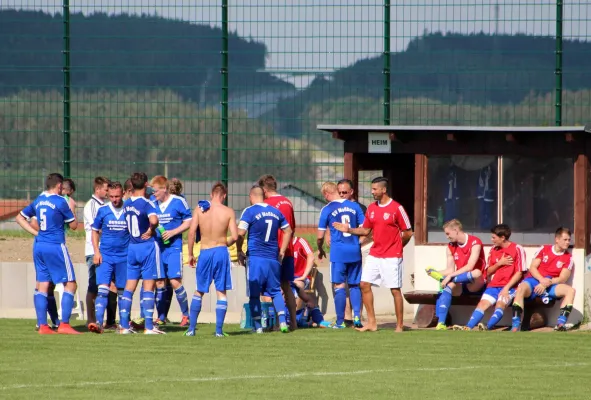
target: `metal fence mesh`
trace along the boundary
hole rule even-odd
[[[135,170],[181,178],[191,204],[206,195],[212,182],[221,179],[229,183],[231,203],[237,210],[245,206],[248,187],[264,172],[276,175],[283,191],[300,198],[303,212],[316,216],[321,182],[343,177],[343,144],[315,127],[320,123],[419,125],[526,125],[585,124],[590,114],[589,29],[591,1],[536,0],[489,1],[475,0],[325,1],[303,0],[279,3],[271,0],[147,0],[71,2],[67,0],[10,0],[0,3],[0,75],[0,196],[3,200],[0,222],[13,218],[12,201],[33,199],[43,188],[44,174],[63,170],[78,183],[77,200],[89,199],[93,176],[102,175],[123,181]],[[364,181],[378,172],[362,174]]]

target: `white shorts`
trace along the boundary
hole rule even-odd
[[[379,258],[369,255],[366,260],[362,270],[361,281],[370,283],[375,286],[381,286],[392,289],[393,288],[401,288],[403,279],[403,258]]]

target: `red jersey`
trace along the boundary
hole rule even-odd
[[[295,232],[296,225],[294,212],[292,203],[285,197],[281,195],[275,195],[265,199],[265,203],[266,203],[278,209],[282,213],[284,217],[290,225],[291,229]],[[290,243],[286,251],[285,256],[293,257],[294,254],[293,249],[293,243]],[[280,247],[282,242],[283,236],[283,231],[279,228],[278,237],[278,241]]]
[[[504,265],[500,267],[490,276],[488,276],[488,282],[487,287],[503,287],[508,284],[515,273],[527,271],[526,258],[525,252],[522,246],[511,242],[507,248],[495,247],[490,249],[487,269],[495,264],[504,256],[508,256],[513,259],[513,263],[509,265]]]
[[[294,252],[294,273],[295,277],[299,277],[303,276],[306,268],[308,256],[313,253],[312,249],[306,239],[299,237],[294,237],[292,241]]]
[[[559,276],[563,268],[567,268],[568,270],[572,270],[574,266],[574,262],[571,254],[567,251],[559,253],[556,253],[553,245],[544,245],[535,252],[534,259],[540,259],[541,262],[538,268],[539,273],[544,277],[555,278]],[[531,272],[528,272],[527,277],[531,277]]]
[[[482,241],[477,237],[466,234],[466,241],[464,244],[454,243],[449,243],[448,247],[452,255],[453,255],[456,268],[456,271],[466,266],[469,260],[471,253],[473,247],[477,245],[481,246],[479,257],[474,267],[474,270],[481,270],[483,274],[485,274],[486,262]]]
[[[408,216],[402,205],[392,199],[387,204],[382,205],[377,202],[370,204],[367,210],[365,220],[362,226],[373,230],[373,234],[374,242],[370,249],[369,254],[375,257],[382,258],[402,258],[403,254],[403,248],[401,236],[402,231],[410,230],[412,227]]]

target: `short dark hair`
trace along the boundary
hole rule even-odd
[[[139,190],[143,189],[148,181],[148,179],[147,175],[143,172],[136,172],[131,175],[130,179],[134,190]]]
[[[568,236],[572,236],[571,231],[567,228],[563,227],[559,227],[555,232],[555,237],[558,238],[562,236],[562,234],[565,234],[565,232]]]
[[[109,183],[109,179],[105,177],[101,176],[99,176],[94,178],[94,182],[93,189],[96,190],[96,189],[101,187],[105,184],[107,184]]]
[[[108,188],[110,189],[108,190],[117,189],[121,189],[123,192],[123,187],[121,183],[118,181],[113,181],[115,182],[110,182]]]
[[[61,174],[57,173],[50,173],[46,178],[46,180],[45,185],[47,190],[49,190],[55,188],[58,184],[63,183],[64,179],[64,178]]]
[[[133,185],[132,184],[131,179],[127,179],[124,184],[124,191],[128,191],[133,189]]]
[[[258,181],[258,186],[259,186],[268,191],[276,191],[277,189],[277,182],[276,178],[272,175],[268,174],[261,176]]]
[[[511,235],[511,231],[510,227],[506,224],[498,224],[491,228],[491,233],[492,233],[499,237],[503,237],[507,240],[509,239]]]
[[[388,186],[388,182],[389,182],[387,178],[381,176],[374,178],[371,182],[372,184],[376,184],[379,183],[386,187]]]
[[[63,182],[65,184],[67,183],[72,191],[73,192],[77,191],[76,190],[76,186],[73,180],[69,178],[65,178]]]
[[[227,195],[227,189],[225,185],[221,182],[217,181],[212,187],[211,192],[212,196],[213,194],[222,195]]]
[[[340,180],[336,183],[338,184],[336,185],[347,184],[352,188],[353,188],[353,182],[349,179],[345,178]]]

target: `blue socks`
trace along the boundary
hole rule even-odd
[[[178,302],[183,316],[189,316],[188,303],[186,290],[185,290],[184,286],[180,286],[178,289],[174,290]],[[167,300],[167,308],[171,307],[170,306],[170,300],[165,299],[165,303]],[[173,289],[172,288],[172,287],[168,288],[167,289],[167,295],[169,290]],[[167,313],[167,309],[165,312],[165,317]],[[172,293],[169,294],[172,296]]]
[[[439,295],[437,302],[436,309],[436,314],[438,319],[438,323],[442,323],[445,324],[449,310],[452,300],[452,292],[451,288],[447,285]]]
[[[122,295],[119,302],[120,316],[120,322],[121,326],[125,329],[129,329],[130,315],[131,308],[132,304],[133,293],[129,291],[125,290]],[[142,289],[141,293],[144,291]]]
[[[345,311],[346,305],[346,288],[335,288],[334,295],[336,317],[336,325],[342,325],[344,322]]]
[[[470,283],[474,282],[474,280],[472,276],[472,272],[465,272],[467,273],[463,273],[453,278],[452,281],[455,283]]]
[[[285,302],[283,296],[280,291],[279,292],[274,294],[272,298],[275,310],[277,310],[277,317],[279,321],[280,325],[282,323],[286,323],[286,315],[285,311],[286,307]],[[259,298],[259,302],[260,304],[260,300]]]
[[[140,318],[145,318],[145,311],[143,301],[144,291],[143,287],[141,287],[140,292]]]
[[[104,316],[108,303],[108,297],[110,292],[108,286],[99,286],[98,289],[97,297],[95,301],[95,311],[97,324],[101,329],[103,326]]]
[[[201,313],[202,303],[202,297],[195,294],[194,294],[192,298],[192,300],[190,308],[190,325],[188,330],[190,331],[194,331],[196,329],[197,321],[200,311]]]
[[[69,324],[70,319],[74,302],[74,293],[65,290],[63,293],[61,304],[62,314],[62,322],[68,324]]]
[[[504,310],[500,308],[496,308],[493,314],[489,320],[487,324],[487,329],[492,330],[496,325],[502,319],[504,312]]]
[[[154,328],[153,324],[153,320],[155,297],[153,292],[149,292],[145,291],[143,297],[144,306],[145,312],[145,329],[150,330]]]
[[[313,322],[317,324],[318,324],[324,320],[323,316],[319,308],[317,307],[316,307],[311,310],[311,317]]]
[[[57,326],[60,324],[58,313],[58,311],[56,301],[54,296],[53,293],[48,294],[47,299],[48,303],[47,307],[50,318],[53,324]]]
[[[47,319],[47,308],[48,306],[47,293],[40,292],[35,290],[34,297],[34,301],[35,309],[37,317],[37,321],[39,326],[48,324]]]
[[[361,310],[362,298],[360,289],[359,285],[353,285],[349,284],[349,293],[351,306],[353,313],[353,318],[357,317],[361,320]]]
[[[166,291],[167,291],[166,287],[162,287],[164,288],[157,288],[156,291],[156,295],[155,300],[158,318],[162,321],[164,321],[166,317],[166,306],[165,301]]]
[[[226,314],[227,310],[227,299],[223,299],[223,300],[218,299],[216,305],[216,334],[223,334],[223,330],[222,329]]]
[[[473,313],[467,325],[468,328],[473,329],[482,319],[484,315],[484,311],[477,308]]]
[[[261,303],[259,295],[254,297],[250,297],[249,300],[249,305],[251,316],[253,320],[254,325],[254,329],[257,330],[262,328],[261,317]],[[285,322],[285,318],[284,316],[284,320]]]

